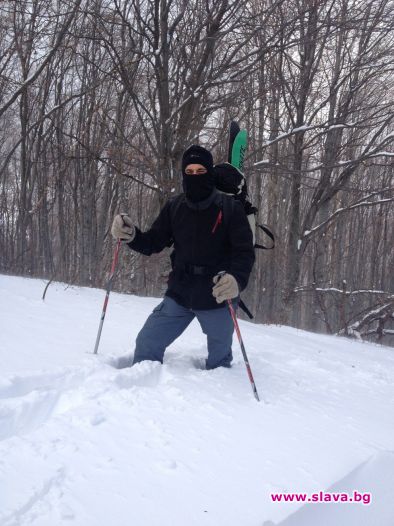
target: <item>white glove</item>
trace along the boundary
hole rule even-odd
[[[115,216],[111,229],[112,236],[116,239],[121,239],[123,242],[128,243],[134,239],[135,235],[135,228],[130,217],[126,214],[119,214]]]
[[[235,277],[227,273],[221,276],[218,275],[213,278],[215,285],[213,288],[213,295],[216,299],[217,303],[221,303],[226,300],[229,300],[235,298],[239,295],[239,287]]]

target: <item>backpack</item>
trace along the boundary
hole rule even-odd
[[[269,228],[265,225],[261,225],[257,223],[257,208],[252,205],[248,196],[246,180],[242,172],[231,164],[226,162],[215,165],[214,169],[215,173],[215,185],[219,192],[232,196],[236,200],[240,201],[244,209],[252,231],[254,247],[260,249],[265,249],[269,250],[275,248],[275,239],[273,234]],[[267,247],[261,244],[256,243],[256,227],[260,228],[272,241],[272,246]],[[226,215],[223,209],[223,215]]]

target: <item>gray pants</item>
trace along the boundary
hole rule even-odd
[[[146,360],[158,361],[162,363],[165,350],[177,337],[181,335],[190,323],[196,317],[204,333],[207,337],[208,357],[206,364],[207,369],[212,369],[221,366],[230,367],[232,359],[232,353],[231,349],[233,330],[233,322],[227,305],[222,308],[206,310],[190,310],[180,305],[170,297],[165,296],[163,300],[153,311],[146,321],[136,340],[136,346],[133,364]]]

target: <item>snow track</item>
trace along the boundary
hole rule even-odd
[[[65,371],[53,374],[45,373],[23,376],[11,376],[0,385],[0,441],[16,435],[23,435],[36,429],[52,418],[71,411],[91,400],[95,400],[110,390],[112,394],[116,389],[130,389],[137,386],[144,387],[155,387],[160,381],[162,369],[158,364],[142,364],[132,369],[130,367],[130,357],[123,357],[101,360],[101,365],[97,365],[97,358],[93,357],[91,368],[69,368]]]
[[[22,435],[35,429],[50,418],[57,404],[60,394],[56,391],[34,391],[17,400],[5,401],[0,404],[0,441],[16,435]]]
[[[48,479],[43,481],[41,486],[37,490],[33,491],[27,502],[18,508],[14,510],[7,516],[5,513],[2,517],[2,526],[19,526],[26,517],[30,516],[33,520],[36,519],[41,520],[41,513],[46,509],[41,504],[49,497],[53,498],[53,494],[57,493],[59,496],[59,489],[61,486],[65,476],[64,470],[59,470],[58,472]],[[68,518],[73,518],[71,513]]]
[[[0,384],[0,441],[12,436],[25,434],[35,429],[48,420],[56,410],[60,400],[67,391],[75,390],[84,383],[88,374],[73,368],[59,373],[40,373],[23,376],[17,375],[9,377]]]
[[[20,492],[18,488],[12,484],[13,474],[3,466],[19,465],[24,470],[22,458],[34,459],[38,466],[38,473],[43,470],[47,472],[47,458],[56,458],[63,446],[74,454],[79,450],[79,441],[72,438],[72,428],[88,428],[93,429],[105,423],[109,417],[105,408],[119,394],[118,403],[122,404],[123,392],[128,391],[127,402],[132,406],[136,397],[132,388],[153,388],[159,384],[163,369],[157,364],[142,364],[132,369],[123,369],[124,359],[104,359],[93,357],[90,368],[69,368],[61,373],[40,373],[25,376],[15,375],[3,381],[0,391],[0,437],[3,442],[0,446],[0,459],[8,458],[8,462],[0,461],[0,470],[2,485],[6,480],[8,486],[0,495],[0,525],[5,526],[18,526],[22,524],[46,524],[41,514],[50,513],[59,507],[54,503],[61,502],[68,471],[66,467],[67,462],[54,465],[45,476],[36,481],[36,472],[32,478],[33,483],[28,489],[23,499],[17,498],[14,506],[7,506],[7,498],[14,499]],[[68,520],[74,516],[71,508],[66,506],[56,521]],[[172,469],[171,464],[158,462],[158,469]],[[153,420],[146,423],[155,431],[157,427]],[[154,440],[160,444],[157,433]],[[37,443],[44,443],[43,447],[37,447]],[[49,524],[58,524],[50,519]]]

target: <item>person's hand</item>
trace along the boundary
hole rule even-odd
[[[116,239],[121,239],[123,242],[128,243],[134,239],[135,235],[135,228],[130,217],[125,214],[119,214],[115,216],[112,224],[111,231],[112,236]]]
[[[215,285],[213,288],[213,295],[216,299],[217,303],[221,303],[226,300],[229,300],[235,298],[239,295],[239,287],[237,282],[235,278],[231,274],[227,274],[221,275],[217,275],[212,279]]]

